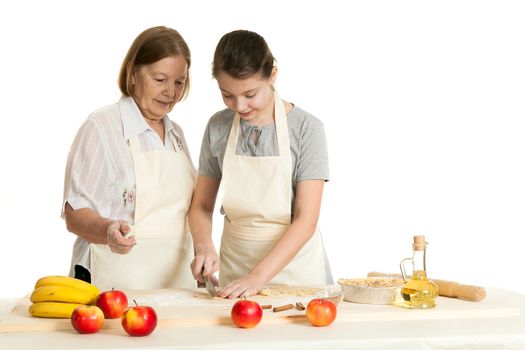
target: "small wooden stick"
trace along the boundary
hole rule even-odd
[[[261,305],[261,308],[264,309],[271,309],[272,307],[272,305],[271,304],[267,304],[265,305]]]
[[[296,308],[301,311],[305,310],[305,306],[300,302],[297,302],[296,304]]]
[[[292,309],[294,308],[293,304],[285,304],[287,305],[278,306],[280,307],[275,307],[273,308],[273,312],[278,312],[287,310]]]

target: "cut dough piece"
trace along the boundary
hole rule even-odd
[[[320,288],[299,286],[281,285],[279,286],[270,286],[263,289],[259,292],[260,295],[271,296],[304,296],[315,295],[324,289]]]
[[[223,300],[225,299],[216,296],[214,297],[210,295],[210,294],[206,292],[207,293],[195,293],[193,296],[196,298],[202,299],[215,300]]]

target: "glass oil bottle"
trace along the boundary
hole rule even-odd
[[[436,299],[438,295],[438,286],[427,278],[425,258],[427,241],[426,243],[424,235],[413,236],[413,257],[404,259],[400,263],[401,272],[405,283],[402,287],[401,294],[403,301],[402,306],[415,309],[428,309],[436,307]],[[405,267],[406,263],[412,263],[412,275],[410,279],[407,278]]]

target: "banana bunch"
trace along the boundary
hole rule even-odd
[[[96,286],[81,280],[75,278],[64,276],[48,276],[40,278],[36,283],[35,287],[30,297],[32,304],[28,310],[30,315],[36,317],[59,318],[70,318],[75,308],[81,305],[91,304],[95,304],[96,299],[100,292]]]

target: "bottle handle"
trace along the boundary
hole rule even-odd
[[[405,282],[408,280],[407,275],[405,269],[405,265],[410,262],[412,263],[413,262],[413,258],[404,258],[400,263],[400,268],[401,272],[404,282]]]

